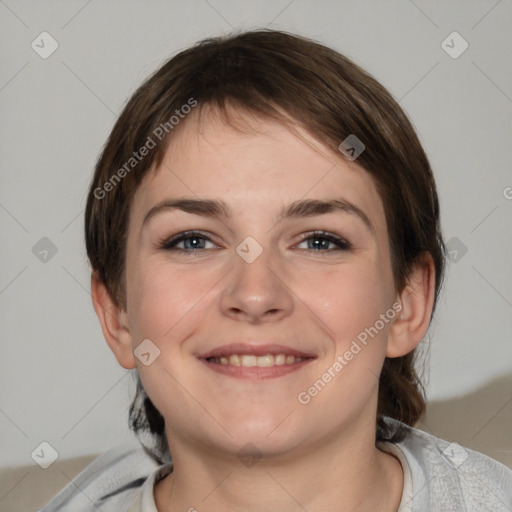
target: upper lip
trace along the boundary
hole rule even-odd
[[[300,357],[307,358],[316,357],[316,355],[311,353],[307,353],[288,346],[277,344],[263,344],[233,343],[220,346],[207,352],[199,354],[198,358],[225,357],[235,354],[240,355],[251,355],[260,356],[268,354],[276,355],[279,354],[292,355],[296,357]]]

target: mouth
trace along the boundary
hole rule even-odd
[[[253,379],[262,379],[282,376],[300,369],[315,359],[318,356],[280,345],[255,345],[234,344],[223,346],[199,356],[200,360],[212,370],[218,373],[234,377]]]
[[[252,355],[232,354],[228,357],[223,356],[221,357],[214,357],[206,358],[208,362],[224,365],[240,366],[247,367],[270,367],[275,366],[290,365],[302,362],[305,358],[283,354],[267,354],[260,356]]]

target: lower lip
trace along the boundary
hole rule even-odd
[[[286,375],[302,368],[315,358],[308,358],[300,362],[289,365],[275,365],[268,367],[264,367],[254,366],[252,367],[236,366],[228,364],[222,364],[210,362],[205,359],[201,359],[199,360],[212,370],[218,373],[238,378],[258,380],[261,379],[274,378]]]

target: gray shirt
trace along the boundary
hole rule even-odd
[[[450,443],[415,428],[407,427],[408,433],[405,439],[397,443],[378,443],[379,448],[393,454],[400,460],[404,473],[404,484],[399,512],[512,512],[512,470],[487,456],[454,443]],[[158,512],[154,500],[153,491],[155,483],[172,471],[172,462],[160,465],[147,455],[142,448],[119,446],[102,454],[88,466],[67,486],[38,512],[98,512]]]

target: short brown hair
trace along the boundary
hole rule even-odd
[[[383,202],[390,241],[393,274],[397,292],[402,291],[413,267],[427,252],[432,256],[436,271],[434,309],[437,301],[444,273],[445,249],[440,226],[438,197],[432,170],[412,125],[403,111],[386,89],[364,70],[336,51],[309,39],[280,31],[262,29],[203,40],[168,60],[137,89],[121,113],[98,160],[88,196],[85,215],[86,247],[93,271],[105,285],[117,305],[125,306],[124,268],[129,210],[136,189],[149,170],[161,163],[169,139],[188,119],[175,125],[169,121],[172,116],[192,99],[196,102],[195,116],[206,106],[214,107],[228,119],[229,106],[290,125],[283,111],[317,140],[340,154],[339,144],[352,133],[366,145],[356,162],[373,177]],[[406,429],[391,429],[383,418],[388,415],[412,427],[425,410],[425,393],[415,367],[415,351],[402,357],[385,359],[380,378],[377,418],[377,439],[395,442],[403,438]],[[138,436],[141,431],[148,431],[156,442],[151,454],[160,462],[169,458],[163,418],[152,403],[138,379],[137,393],[130,409],[131,427]],[[125,166],[135,152],[148,143],[148,137],[156,144],[132,169]],[[111,181],[117,169],[119,180]],[[161,139],[150,135],[163,133]]]

